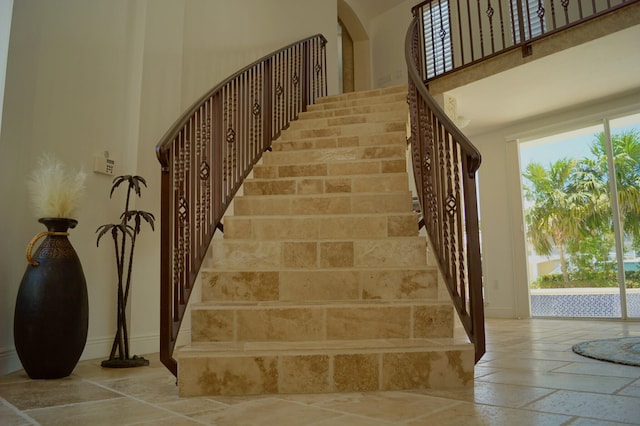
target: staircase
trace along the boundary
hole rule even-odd
[[[226,217],[224,239],[214,239],[202,275],[202,302],[192,306],[192,343],[176,351],[180,396],[342,392],[457,387],[473,384],[474,348],[465,337],[454,337],[454,311],[446,289],[439,288],[437,268],[428,261],[426,237],[418,235],[418,216],[413,210],[406,164],[406,86],[321,98],[285,130],[244,185],[244,195],[234,198],[234,215]]]

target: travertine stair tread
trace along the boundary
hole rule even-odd
[[[331,136],[369,136],[380,133],[406,130],[406,122],[401,120],[394,121],[350,124],[336,126],[330,126],[314,128],[289,128],[281,133],[280,138],[281,141],[296,139],[302,137],[310,137],[312,138],[324,136],[324,137]]]
[[[320,308],[327,309],[336,308],[340,309],[349,308],[355,308],[353,309],[375,307],[375,308],[392,306],[394,307],[427,306],[440,306],[451,307],[449,300],[445,301],[430,299],[421,299],[413,298],[411,299],[368,299],[353,301],[355,300],[317,300],[293,301],[281,300],[275,301],[271,300],[267,301],[223,301],[217,300],[200,302],[193,305],[193,309],[209,310],[258,309],[280,309],[303,308]]]
[[[361,192],[357,193],[341,193],[307,194],[281,194],[271,195],[268,197],[278,197],[282,199],[292,198],[301,199],[326,198],[345,198],[354,197],[379,196],[383,197],[390,194],[387,193],[373,192]],[[265,198],[261,195],[242,195],[241,197],[245,199],[256,198]],[[410,191],[395,191],[398,193],[406,193],[410,195]]]
[[[351,219],[356,218],[364,220],[376,218],[386,218],[390,216],[394,217],[403,216],[411,216],[416,218],[416,226],[418,226],[418,218],[420,214],[416,212],[404,210],[405,211],[390,213],[347,213],[325,214],[309,214],[299,218],[299,220],[312,219],[326,219],[337,220],[343,218]],[[253,214],[255,215],[239,216],[234,216],[234,220],[249,220],[253,219],[264,220],[271,220],[285,219],[289,220],[296,219],[296,217],[292,218],[291,215],[281,214],[283,215],[267,215]],[[416,228],[416,234],[418,231]]]
[[[295,176],[287,177],[263,178],[253,177],[245,180],[245,182],[284,182],[288,181],[317,180],[324,180],[331,179],[329,180],[348,179],[367,179],[371,178],[371,174],[355,174],[353,175],[342,175],[320,176]],[[386,173],[381,177],[387,177],[394,178],[406,176],[406,172],[395,172],[393,173]],[[371,193],[376,193],[376,191],[371,191]]]
[[[293,215],[304,216],[322,214],[399,213],[412,211],[412,199],[410,191],[394,191],[392,192],[385,192],[367,193],[363,192],[353,193],[323,193],[306,195],[294,194],[264,196],[260,195],[247,195],[237,196],[235,200],[235,216],[251,216],[257,214],[262,216],[273,215]]]
[[[246,356],[250,357],[262,355],[301,355],[359,353],[376,353],[383,352],[387,353],[406,352],[434,352],[456,350],[474,350],[466,336],[447,338],[398,338],[376,339],[341,340],[307,341],[295,341],[291,342],[283,341],[258,342],[252,341],[217,342],[194,342],[177,350],[178,358],[200,357],[235,356],[241,357]]]
[[[290,127],[285,131],[307,129],[317,129],[339,127],[345,127],[355,125],[370,124],[393,123],[406,123],[406,114],[402,111],[394,110],[389,111],[375,112],[337,116],[318,116],[320,117],[308,116],[302,117],[297,120],[292,122]]]
[[[419,265],[403,266],[381,266],[378,268],[374,268],[369,266],[365,267],[324,268],[314,268],[313,273],[334,272],[337,270],[343,271],[364,272],[368,271],[383,272],[388,271],[392,272],[397,271],[409,272],[413,271],[416,272],[437,270],[437,266],[420,264]],[[262,267],[249,270],[246,272],[253,273],[281,271],[289,273],[294,272],[304,272],[309,270],[306,268],[295,268],[293,267],[284,269],[278,268],[266,268]],[[204,273],[222,273],[226,272],[231,273],[238,273],[237,268],[228,268],[223,266],[217,267],[207,266],[206,264],[200,269]]]
[[[322,109],[308,110],[299,114],[298,120],[303,121],[323,118],[325,119],[332,118],[353,117],[366,116],[370,114],[381,114],[386,113],[401,114],[405,114],[404,118],[406,118],[407,110],[407,106],[406,101],[396,100],[388,103],[379,103],[362,105],[339,107],[331,109]]]
[[[303,138],[283,140],[279,139],[273,142],[272,147],[273,151],[277,152],[287,150],[298,150],[303,151],[309,149],[346,147],[361,146],[373,146],[396,145],[401,144],[406,146],[406,129],[389,132],[369,134],[370,135],[334,136],[320,136],[312,138],[307,137]]]
[[[403,100],[406,104],[407,95],[406,88],[403,90],[387,90],[386,92],[373,90],[362,92],[355,92],[349,95],[331,95],[317,99],[315,104],[308,106],[307,110],[312,111],[324,109],[333,109],[348,106],[358,106],[383,103],[389,103]]]
[[[369,160],[385,160],[402,158],[406,158],[406,147],[402,145],[399,144],[395,145],[385,145],[329,148],[321,148],[305,150],[273,151],[264,155],[263,160],[263,165],[300,165],[333,162],[351,162]]]

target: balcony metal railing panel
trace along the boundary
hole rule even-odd
[[[480,165],[481,157],[478,151],[445,114],[428,92],[422,78],[423,53],[420,30],[420,17],[415,16],[407,34],[405,50],[409,79],[409,105],[411,128],[411,161],[425,227],[436,259],[454,305],[468,336],[475,346],[475,358],[477,362],[485,351],[484,317],[476,181],[476,172]]]
[[[414,16],[418,16],[423,32],[421,39],[424,63],[422,79],[428,81],[482,61],[510,50],[521,48],[525,56],[531,53],[531,43],[540,39],[622,8],[640,0],[427,0],[413,8]]]
[[[177,366],[173,353],[180,326],[197,276],[215,231],[221,227],[221,220],[232,199],[262,154],[298,114],[318,98],[327,94],[325,37],[317,35],[288,46],[253,63],[212,89],[191,106],[168,131],[155,148],[161,167],[161,289],[160,360],[176,376]]]

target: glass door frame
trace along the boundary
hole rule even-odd
[[[620,217],[615,176],[615,168],[612,147],[611,127],[610,122],[625,117],[640,114],[637,105],[632,108],[624,108],[624,110],[609,114],[602,113],[585,119],[548,127],[538,131],[525,132],[521,135],[507,138],[506,151],[508,175],[510,182],[511,213],[515,226],[512,235],[513,248],[516,248],[514,255],[514,271],[516,284],[514,290],[514,308],[517,318],[531,318],[531,298],[529,282],[529,270],[527,255],[527,243],[525,234],[524,207],[520,155],[520,147],[522,143],[582,128],[599,125],[603,126],[607,151],[610,192],[610,199],[613,217],[617,270],[621,315],[620,317],[554,317],[561,319],[640,320],[640,316],[628,317],[627,290],[625,281],[624,258],[624,248],[622,234],[620,228]]]

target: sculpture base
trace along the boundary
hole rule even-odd
[[[129,368],[145,366],[149,366],[149,361],[143,357],[134,356],[133,358],[127,359],[120,359],[116,358],[102,361],[101,366],[105,368]]]

